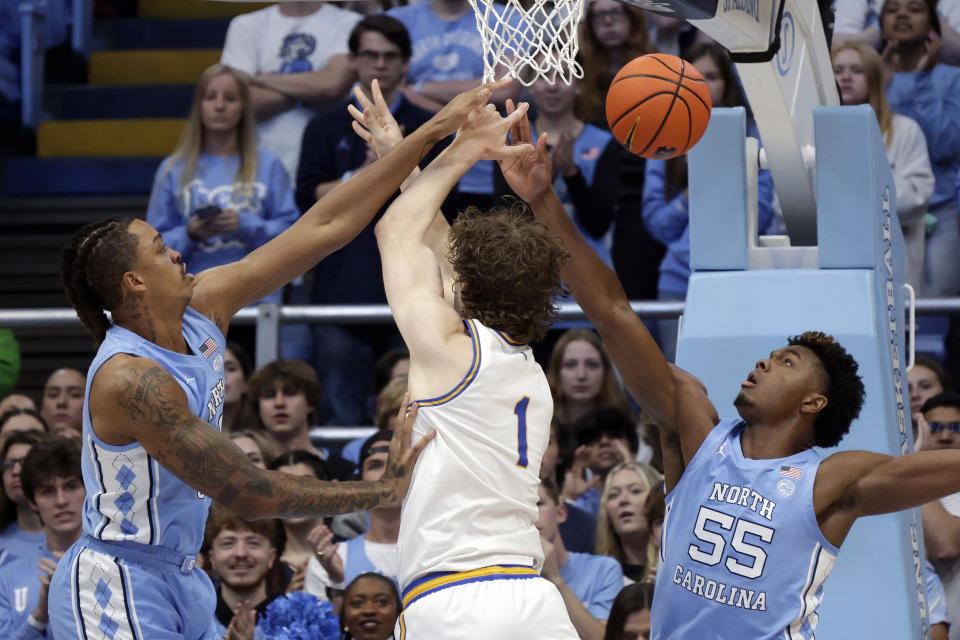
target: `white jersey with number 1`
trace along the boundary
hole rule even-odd
[[[403,503],[399,541],[400,564],[399,581],[404,588],[421,575],[437,572],[463,572],[493,565],[521,565],[539,570],[543,560],[539,534],[534,524],[538,517],[539,467],[548,442],[553,403],[547,380],[530,347],[516,342],[509,335],[486,327],[474,319],[464,322],[473,343],[473,359],[465,377],[451,391],[439,397],[417,401],[420,407],[414,428],[414,442],[433,428],[438,434],[420,456],[413,474],[411,487]]]

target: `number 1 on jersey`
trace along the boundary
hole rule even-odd
[[[517,466],[524,468],[528,467],[527,446],[527,436],[526,413],[530,398],[525,396],[515,404],[514,412],[517,417],[517,423],[518,457]]]

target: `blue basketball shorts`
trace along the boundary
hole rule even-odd
[[[216,595],[213,585],[204,571],[195,567],[194,558],[163,547],[133,543],[114,543],[97,540],[85,534],[68,551],[60,561],[50,586],[49,607],[50,626],[57,639],[173,640],[218,640],[214,622]]]

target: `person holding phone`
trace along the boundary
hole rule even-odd
[[[174,153],[163,162],[158,170],[147,211],[147,219],[162,235],[167,245],[179,252],[192,273],[239,260],[289,227],[299,216],[288,174],[279,159],[269,151],[257,149],[248,76],[226,65],[217,64],[206,69],[198,83],[188,121]],[[267,295],[262,301],[282,302],[280,289]]]

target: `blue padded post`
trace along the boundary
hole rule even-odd
[[[734,416],[733,398],[757,359],[784,345],[788,336],[807,330],[821,330],[836,336],[858,362],[868,392],[864,409],[839,448],[871,450],[896,455],[911,449],[910,424],[904,396],[906,387],[902,291],[904,248],[895,209],[894,184],[875,117],[869,108],[826,107],[815,110],[818,215],[819,269],[746,270],[727,248],[709,248],[709,235],[715,243],[743,245],[723,232],[724,228],[738,228],[733,235],[742,239],[745,212],[720,199],[698,198],[691,214],[691,238],[694,264],[701,265],[691,278],[679,339],[678,364],[703,380],[721,416]],[[913,511],[863,519],[854,526],[842,547],[826,589],[816,636],[825,638],[922,638],[927,634],[921,559],[923,552],[918,513]],[[700,185],[700,181],[731,183],[740,181],[729,147],[722,156],[710,143],[723,137],[717,130],[705,138],[708,147],[691,156],[691,198],[719,191],[724,185]],[[694,171],[699,156],[713,164],[714,172]],[[727,271],[702,271],[724,263]],[[710,231],[695,228],[704,224]]]
[[[715,270],[742,270],[747,268],[747,217],[735,213],[748,211],[745,144],[746,130],[745,110],[741,107],[713,109],[705,135],[688,154],[690,182],[690,220],[691,267],[694,271]]]

